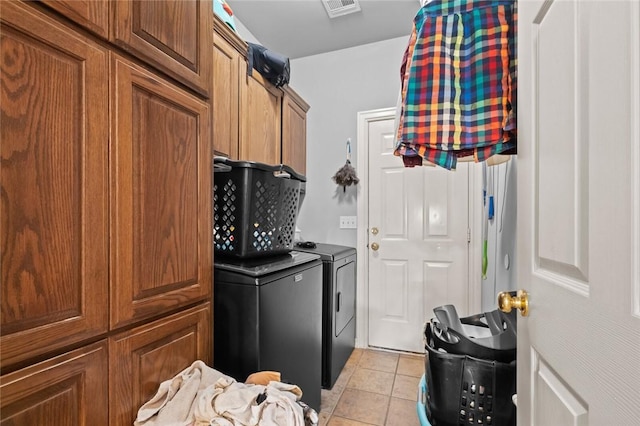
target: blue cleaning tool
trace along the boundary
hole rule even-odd
[[[494,173],[493,168],[490,172],[488,182],[489,201],[488,212],[488,220],[493,220],[495,212],[494,205],[494,189],[493,191],[494,184],[493,180]]]
[[[487,167],[486,162],[483,165],[483,213],[482,236],[483,240],[482,245],[482,279],[486,280],[487,276],[488,260],[488,255],[487,251],[488,245],[488,220],[487,191]]]

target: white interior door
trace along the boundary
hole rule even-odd
[[[519,47],[518,248],[518,285],[529,292],[530,316],[518,318],[518,425],[605,425],[628,426],[640,424],[640,87],[640,7],[637,1],[527,1],[519,1]]]
[[[445,304],[454,304],[461,315],[467,314],[469,303],[469,261],[468,226],[470,166],[466,163],[459,163],[457,170],[453,172],[434,167],[405,168],[400,157],[393,156],[394,118],[368,122],[368,195],[369,229],[368,268],[369,346],[417,352],[424,352],[422,332],[425,321],[433,316],[433,308]]]

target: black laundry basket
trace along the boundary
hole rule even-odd
[[[216,170],[214,182],[214,249],[217,254],[238,258],[247,258],[287,253],[293,249],[294,235],[298,212],[303,197],[306,178],[294,171],[291,167],[284,165],[273,166],[261,163],[245,161],[235,161],[224,158],[214,158]]]
[[[459,319],[452,304],[434,309],[437,318],[426,323],[424,333],[426,351],[425,364],[426,387],[427,391],[425,407],[428,420],[432,426],[456,426],[476,424],[499,426],[516,426],[516,409],[512,402],[512,395],[516,393],[516,344],[515,313],[509,315],[496,311]],[[484,330],[484,336],[474,336],[470,334],[475,326]]]

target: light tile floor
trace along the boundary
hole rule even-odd
[[[331,390],[322,389],[320,419],[319,426],[353,426],[368,425],[391,426],[420,426],[416,410],[417,393],[419,381],[424,371],[424,355],[401,354],[375,350],[356,348],[352,354]]]

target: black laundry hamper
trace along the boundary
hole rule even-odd
[[[293,248],[295,227],[300,206],[303,200],[306,178],[285,165],[269,165],[256,162],[231,160],[220,157],[214,157],[215,178],[214,185],[214,248],[216,255],[227,256],[239,259],[269,256],[291,252]]]
[[[467,425],[516,426],[516,409],[512,402],[512,397],[516,392],[516,346],[517,340],[515,324],[516,320],[515,313],[505,314],[497,310],[490,312],[463,318],[459,318],[454,306],[447,305],[433,309],[437,317],[425,324],[424,336],[427,355],[425,359],[426,392],[425,405],[427,418],[431,426],[456,426]],[[482,333],[474,333],[477,329]]]

